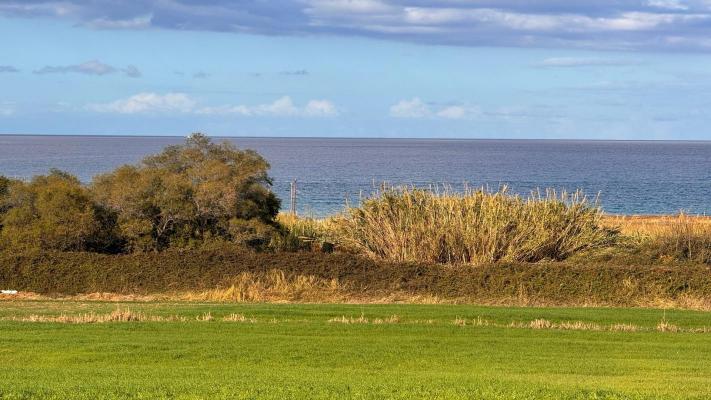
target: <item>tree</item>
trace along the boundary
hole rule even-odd
[[[2,220],[5,213],[9,210],[10,206],[8,200],[11,185],[13,181],[4,176],[0,176],[0,232],[2,229]]]
[[[2,228],[0,232],[0,242],[17,250],[33,249],[68,251],[108,251],[114,244],[115,238],[111,235],[113,222],[110,213],[105,212],[93,202],[88,191],[73,175],[57,170],[52,170],[48,175],[35,177],[28,183],[17,181],[0,180],[0,195],[4,211],[0,216]]]
[[[138,166],[123,166],[111,173],[95,177],[91,187],[92,192],[100,204],[117,213],[119,228],[134,250],[160,250],[172,245],[183,246],[213,238],[234,240],[246,232],[263,231],[262,227],[273,225],[281,203],[270,190],[272,182],[267,173],[269,165],[259,154],[250,150],[240,150],[226,142],[215,144],[204,134],[196,133],[188,137],[184,145],[168,146],[159,154],[147,157]]]

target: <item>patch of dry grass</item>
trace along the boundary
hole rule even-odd
[[[647,248],[661,261],[687,261],[711,264],[711,217],[705,216],[693,216],[682,212],[676,215],[656,216],[609,216],[604,219],[606,225],[620,230],[622,234],[631,239],[635,246]]]
[[[396,324],[401,322],[400,317],[397,315],[391,315],[391,316],[384,318],[377,318],[373,319],[373,324]]]
[[[287,276],[282,270],[271,270],[265,273],[257,273],[245,272],[238,275],[223,287],[196,293],[185,293],[179,296],[184,300],[194,301],[241,302],[294,302],[327,301],[333,302],[346,301],[347,295],[345,288],[341,285],[337,279],[325,279],[310,275],[297,275]]]
[[[543,194],[537,193],[525,198],[509,194],[505,188],[497,192],[482,190],[459,192],[403,188],[386,188],[370,198],[363,200],[360,207],[350,209],[347,216],[335,220],[338,243],[358,253],[393,261],[477,264],[499,262],[533,262],[546,259],[561,260],[580,251],[599,247],[614,242],[615,231],[601,227],[602,213],[598,207],[589,203],[581,193],[557,193],[551,190]]]
[[[335,317],[328,320],[329,323],[352,324],[368,324],[369,322],[368,318],[367,318],[362,314],[358,317],[347,317],[345,316]]]
[[[639,329],[639,327],[635,325],[626,323],[617,323],[619,324],[614,324],[610,326],[610,330],[612,331],[619,332],[637,332]]]
[[[670,332],[674,333],[682,331],[679,327],[669,322],[665,319],[663,319],[656,325],[656,330],[660,332]]]
[[[229,322],[236,322],[251,323],[255,323],[258,321],[254,318],[249,318],[242,314],[240,314],[232,313],[222,318],[222,321]]]
[[[119,308],[109,313],[103,314],[98,314],[93,312],[73,315],[63,314],[56,316],[52,316],[33,314],[20,317],[11,317],[8,319],[14,321],[29,322],[60,323],[75,324],[88,324],[101,323],[124,322],[184,322],[188,319],[183,316],[157,316],[147,315],[143,313]]]

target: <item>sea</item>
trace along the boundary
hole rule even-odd
[[[580,190],[610,214],[667,214],[682,211],[694,214],[711,214],[711,141],[628,141],[407,139],[335,138],[274,138],[230,137],[213,139],[230,141],[240,148],[256,150],[270,162],[274,191],[282,200],[283,209],[290,209],[290,185],[295,180],[297,191],[296,203],[299,214],[320,217],[342,212],[347,205],[356,206],[361,199],[371,195],[383,185],[403,185],[461,190],[465,188],[485,187],[494,190],[506,185],[509,191],[526,196],[535,191],[549,188],[570,191]],[[0,135],[0,175],[24,179],[47,173],[50,168],[57,168],[74,174],[83,182],[89,183],[93,176],[110,171],[120,165],[138,163],[144,156],[158,152],[165,146],[182,143],[185,137]]]

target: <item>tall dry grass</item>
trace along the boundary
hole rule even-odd
[[[387,188],[362,202],[360,207],[350,209],[345,217],[335,219],[337,241],[342,246],[368,255],[389,260],[446,263],[487,263],[503,261],[532,262],[548,259],[562,260],[577,252],[610,244],[616,239],[616,230],[603,227],[601,223],[602,213],[597,205],[589,202],[581,193],[557,193],[549,189],[545,194],[535,193],[527,198],[509,194],[505,188],[499,191],[474,190],[458,193],[446,189],[442,191],[404,188]]]
[[[326,279],[308,275],[288,275],[279,270],[270,270],[264,273],[250,272],[242,273],[232,279],[226,284],[214,289],[200,292],[186,293],[181,295],[182,299],[193,301],[246,302],[288,302],[343,301],[348,298],[346,288],[336,279]]]
[[[273,238],[270,245],[273,249],[281,251],[316,250],[329,252],[333,250],[333,234],[334,228],[333,224],[334,218],[320,219],[312,217],[299,217],[295,215],[282,213],[277,216],[276,220],[283,230],[282,234]]]
[[[654,257],[661,260],[676,261],[684,261],[711,264],[711,218],[704,216],[694,216],[682,212],[676,215],[660,216],[631,216],[609,217],[606,221],[607,225],[617,227],[624,235],[632,240],[634,246],[646,250]]]

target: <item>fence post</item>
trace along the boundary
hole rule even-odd
[[[290,202],[290,212],[293,216],[297,214],[296,208],[297,196],[297,182],[295,179],[291,181]]]

